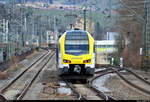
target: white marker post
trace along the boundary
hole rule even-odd
[[[110,59],[112,60],[111,64],[113,67],[114,63],[114,58]]]
[[[143,55],[143,50],[144,49],[140,48],[140,55]]]
[[[120,58],[120,68],[123,68],[123,58]]]

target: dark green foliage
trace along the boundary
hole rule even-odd
[[[149,57],[145,57],[143,58],[142,69],[145,71],[150,71],[150,55]]]
[[[120,58],[119,57],[115,57],[114,60],[114,66],[119,66]]]

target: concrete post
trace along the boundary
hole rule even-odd
[[[120,58],[120,68],[123,68],[123,58]]]
[[[113,67],[114,63],[114,58],[111,58],[111,64]]]

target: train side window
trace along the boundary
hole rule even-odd
[[[58,44],[58,50],[60,53],[60,44]]]
[[[60,35],[57,37],[60,38],[62,36]]]

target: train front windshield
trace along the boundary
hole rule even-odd
[[[66,35],[65,44],[65,52],[66,54],[75,55],[79,55],[88,54],[89,52],[89,44],[88,35],[86,34],[77,33],[73,32],[73,34],[68,34]]]

